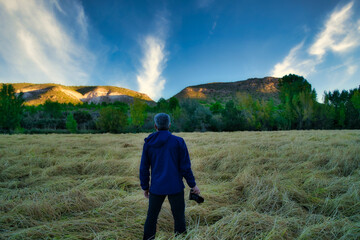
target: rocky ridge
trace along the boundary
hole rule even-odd
[[[17,93],[23,92],[24,93],[23,97],[27,105],[37,105],[45,103],[46,100],[62,103],[71,103],[76,104],[85,102],[98,104],[103,102],[112,103],[117,101],[127,103],[132,103],[135,98],[142,100],[149,103],[155,103],[152,99],[145,94],[134,91],[129,89],[111,86],[65,86],[57,84],[43,84],[21,83],[16,83],[11,85],[13,85]]]
[[[271,98],[275,100],[279,99],[279,90],[278,88],[279,78],[269,77],[263,78],[251,78],[246,80],[233,82],[220,82],[210,83],[186,87],[181,91],[174,96],[180,100],[191,99],[204,100],[209,102],[216,100],[228,100],[244,94],[248,94],[255,98],[267,100]]]
[[[85,102],[98,104],[103,102],[112,103],[117,101],[127,103],[132,103],[135,98],[142,100],[150,104],[156,104],[153,100],[145,94],[134,91],[129,89],[111,86],[66,86],[58,84],[43,84],[21,83],[12,84],[15,88],[17,93],[22,92],[27,105],[37,105],[45,103],[46,100],[62,103],[71,103],[76,104]],[[279,78],[268,77],[262,78],[251,78],[246,80],[233,82],[217,82],[190,86],[185,88],[174,96],[181,101],[188,99],[192,99],[201,100],[206,102],[225,101],[236,98],[242,95],[250,95],[254,98],[267,100],[272,99],[279,102],[279,87],[278,89]]]

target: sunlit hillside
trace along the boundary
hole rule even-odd
[[[157,239],[346,239],[360,239],[360,130],[348,131],[280,131],[276,132],[184,133],[175,134],[184,138],[188,146],[195,176],[206,202],[200,205],[186,199],[187,235],[175,238],[172,233],[173,227],[171,211],[167,199],[159,216]],[[0,135],[0,239],[141,239],[147,208],[147,200],[143,197],[138,178],[138,170],[143,142],[147,134],[90,134],[86,135]]]
[[[153,100],[143,93],[124,88],[112,86],[66,86],[52,83],[44,84],[22,83],[16,83],[11,85],[13,85],[17,93],[22,92],[24,93],[23,97],[25,101],[25,105],[35,105],[44,104],[47,100],[52,102],[77,104],[85,102],[98,104],[103,102],[110,103],[117,101],[128,103],[132,103],[134,98],[142,100],[149,103],[153,103]],[[0,89],[2,88],[2,84],[0,84]]]
[[[207,102],[218,101],[227,101],[239,97],[239,95],[249,95],[256,99],[261,99],[267,101],[271,99],[278,103],[279,99],[279,78],[271,77],[265,77],[263,78],[251,78],[246,80],[233,82],[221,82],[209,83],[186,87],[181,91],[174,96],[180,100],[180,101],[186,99],[195,99]]]

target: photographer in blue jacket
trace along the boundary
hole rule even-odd
[[[154,118],[156,132],[149,135],[145,140],[140,167],[140,177],[141,187],[144,191],[144,196],[149,199],[149,204],[147,216],[144,228],[144,234],[143,239],[155,239],[157,219],[163,203],[167,195],[170,203],[174,221],[174,230],[177,235],[186,232],[185,215],[184,185],[183,180],[184,177],[188,185],[195,194],[200,194],[200,190],[197,186],[191,169],[191,165],[188,151],[184,140],[180,137],[174,136],[169,132],[170,122],[170,115],[163,113],[158,113]]]

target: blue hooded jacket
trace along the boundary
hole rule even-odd
[[[161,195],[175,194],[182,191],[185,187],[182,180],[184,176],[189,187],[192,188],[196,185],[195,179],[192,172],[190,160],[187,148],[184,140],[180,137],[172,135],[168,130],[161,130],[151,134],[143,140],[146,142],[144,144],[140,167],[140,179],[142,190],[148,190],[149,188],[150,193]],[[150,173],[149,169],[151,169],[151,179],[150,190],[149,187]]]

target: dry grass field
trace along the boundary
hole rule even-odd
[[[289,131],[267,132],[201,133],[183,133],[175,134],[184,138],[188,146],[195,176],[206,202],[198,206],[194,201],[186,200],[187,235],[175,238],[172,233],[173,223],[169,204],[166,200],[159,218],[157,239],[360,239],[360,131]],[[143,141],[147,134],[133,134],[55,135],[0,135],[0,239],[141,239],[147,208],[147,200],[143,196],[139,185],[138,172]]]

